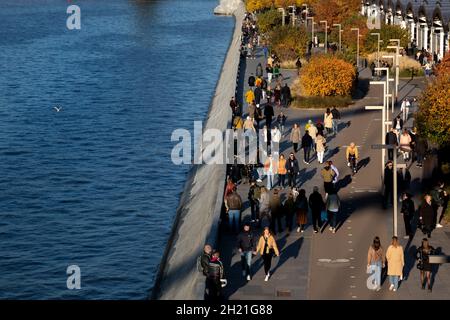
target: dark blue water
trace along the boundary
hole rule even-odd
[[[212,12],[218,0],[180,0],[154,1],[100,0],[70,1],[81,7],[81,30],[71,31],[66,28],[66,0],[1,0],[0,5],[0,298],[40,299],[143,299],[148,295],[170,231],[181,191],[185,181],[187,168],[173,165],[170,159],[172,129],[193,127],[193,121],[205,118],[231,37],[234,21],[230,18],[213,16]],[[73,264],[81,268],[81,290],[68,290],[66,286],[66,267]],[[64,108],[59,113],[52,109],[58,104]]]

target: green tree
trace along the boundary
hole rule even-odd
[[[264,12],[263,12],[258,15],[258,18],[257,22],[259,30],[263,33],[267,33],[275,27],[282,24],[282,17],[281,12],[277,11],[277,10],[273,8],[269,10]]]
[[[277,54],[281,61],[286,61],[295,59],[298,57],[304,57],[307,49],[308,37],[307,30],[303,27],[282,26],[278,26],[269,33],[269,41],[271,50]]]

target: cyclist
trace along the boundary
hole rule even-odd
[[[347,148],[346,151],[346,158],[348,162],[347,166],[351,167],[353,174],[355,174],[357,170],[358,150],[358,149],[353,141]]]

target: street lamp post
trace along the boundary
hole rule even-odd
[[[385,67],[380,67],[382,68],[375,68],[376,71],[386,71],[386,94],[385,92],[386,100],[386,121],[389,121],[389,116],[387,112],[389,107],[389,97],[393,97],[393,95],[391,94],[389,94],[389,83],[390,81],[394,81],[394,79],[390,79],[389,74],[389,68]],[[393,98],[391,99],[392,103],[392,108],[394,105],[394,100]],[[393,110],[392,111],[393,113]]]
[[[385,55],[381,57],[384,57],[382,58],[392,59],[394,64],[395,62],[395,57],[392,55]],[[394,99],[395,101],[394,96],[395,95],[393,92],[392,97],[392,113],[394,113]],[[394,79],[390,79],[389,81],[394,81]]]
[[[325,25],[325,46],[324,44],[325,49],[326,50],[324,50],[326,54],[327,52],[327,22],[326,20],[322,20],[321,22],[320,20],[320,23],[324,23]]]
[[[352,31],[357,31],[357,60],[356,65],[357,63],[357,68],[359,71],[359,44],[360,32],[359,28],[351,28]]]
[[[386,82],[384,81],[370,81],[370,85],[383,85],[383,106],[366,106],[365,109],[368,110],[382,110],[382,117],[381,140],[382,145],[385,141],[386,131],[385,123],[386,119]],[[381,166],[381,173],[383,179],[384,177],[384,171],[385,151],[386,150],[382,149]]]
[[[379,57],[380,47],[380,42],[382,42],[382,40],[380,40],[380,33],[371,33],[371,35],[376,35],[377,37],[377,67],[380,67],[380,61]]]
[[[372,145],[372,149],[382,149],[383,151],[386,149],[393,149],[393,235],[398,237],[398,192],[397,171],[400,167],[402,169],[406,168],[406,164],[397,164],[397,146],[393,145],[379,144],[381,145]],[[383,170],[384,172],[384,167]]]
[[[282,12],[282,26],[285,26],[285,9],[283,8],[278,8],[278,11]]]
[[[337,26],[339,29],[339,52],[342,52],[341,47],[341,32],[342,32],[341,28],[342,28],[341,24],[333,24],[333,26]]]
[[[291,8],[292,8],[292,26],[295,26],[296,15],[295,17],[296,6],[294,5],[288,7]]]
[[[399,52],[401,47],[400,46],[400,39],[390,39],[391,42],[397,42],[396,46],[387,46],[388,49],[396,49],[395,62],[396,71],[395,84],[395,97],[397,100],[398,95],[399,77],[399,56],[400,56]]]
[[[306,20],[311,19],[311,28],[312,26],[311,33],[311,40],[313,44],[314,47],[314,22],[315,24],[314,19],[314,17],[307,17]]]

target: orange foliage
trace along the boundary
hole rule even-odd
[[[419,99],[419,110],[416,116],[417,124],[419,132],[431,141],[440,145],[441,146],[446,146],[450,145],[450,80],[450,73],[447,72],[440,75],[435,82],[431,83],[422,93]]]
[[[300,81],[303,95],[314,96],[346,96],[350,94],[356,74],[355,68],[349,63],[334,56],[320,55],[311,59],[310,62],[303,67],[301,72]]]
[[[439,75],[445,74],[449,74],[450,72],[450,52],[447,52],[444,57],[438,65],[435,71],[436,75],[441,76]]]
[[[329,27],[336,23],[341,23],[351,16],[358,12],[360,5],[360,0],[318,0],[313,6],[314,12],[316,17],[315,21],[323,20],[327,20]]]

